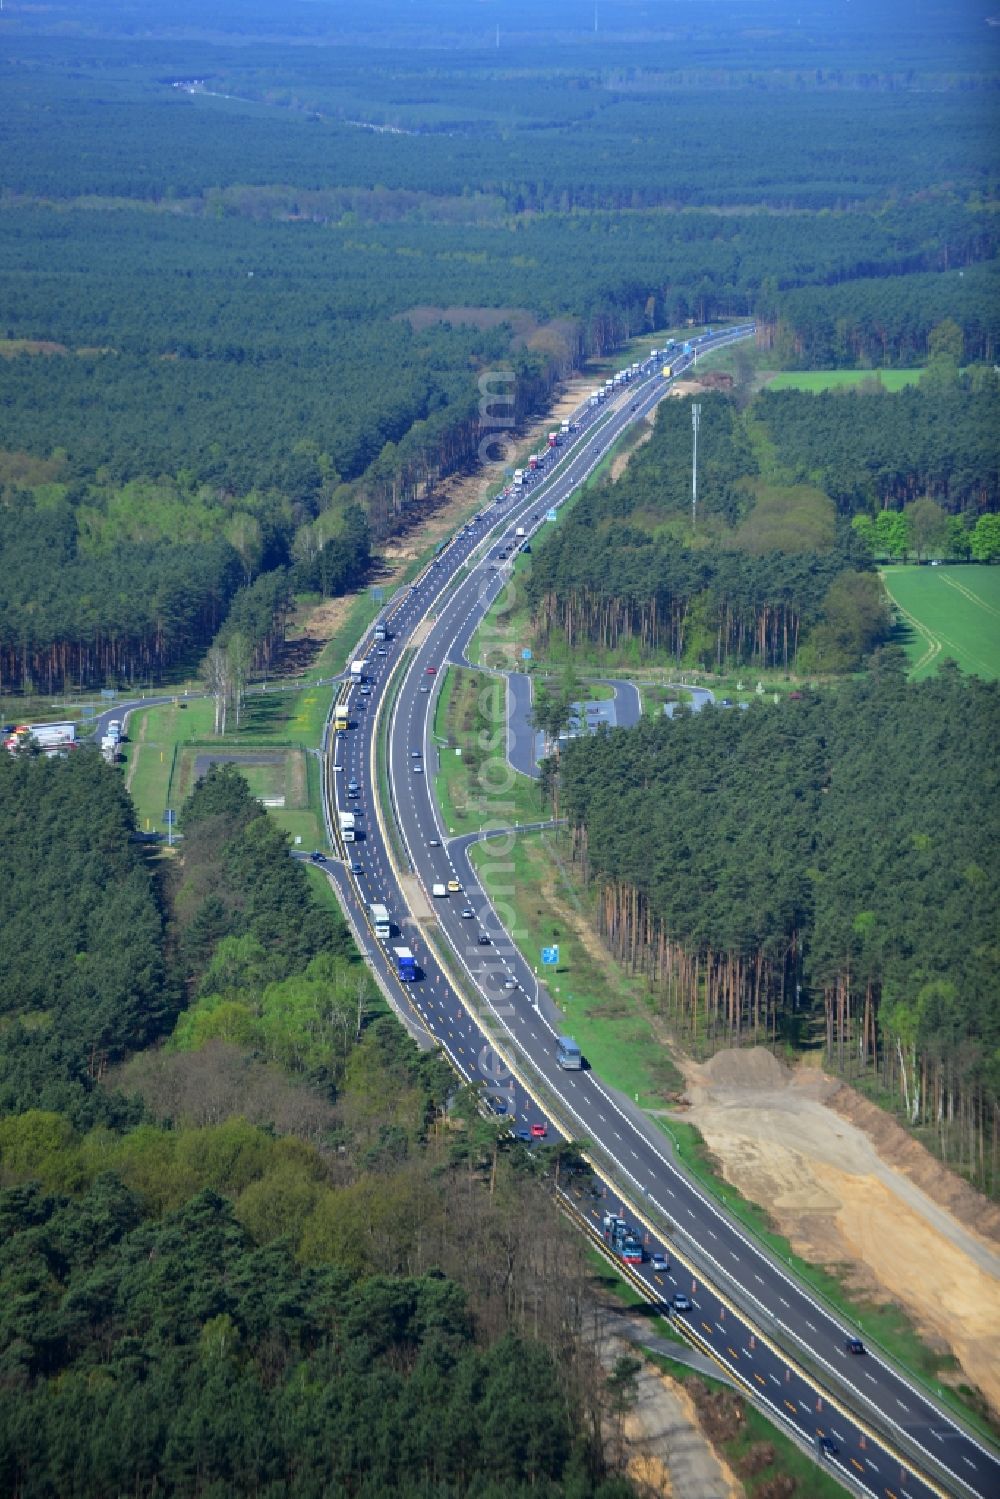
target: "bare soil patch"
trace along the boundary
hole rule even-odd
[[[661,1499],[742,1499],[745,1489],[712,1444],[695,1403],[685,1387],[640,1358],[641,1367],[635,1378],[636,1405],[623,1421],[623,1452],[627,1474],[642,1495],[657,1496]],[[587,1334],[592,1340],[594,1353],[608,1375],[619,1357],[638,1357],[633,1343],[616,1328],[625,1314],[617,1301],[601,1298],[593,1310],[593,1321]],[[616,1435],[608,1430],[611,1460],[618,1456]]]
[[[702,1066],[683,1061],[690,1107],[684,1116],[697,1126],[719,1161],[725,1178],[753,1201],[766,1205],[776,1226],[807,1260],[837,1269],[857,1292],[902,1305],[931,1346],[954,1353],[969,1381],[979,1387],[995,1411],[1000,1411],[1000,1365],[995,1357],[1000,1333],[1000,1213],[954,1176],[880,1110],[814,1067],[786,1068],[763,1048],[721,1052]]]
[[[627,468],[632,456],[650,440],[653,432],[653,426],[647,423],[646,428],[628,451],[620,454],[614,458],[611,468],[611,476],[612,482],[616,481]]]
[[[14,339],[0,339],[0,357],[13,358],[21,354],[43,355],[47,356],[60,355],[68,355],[69,349],[61,343],[51,341],[22,338]]]
[[[399,585],[408,566],[430,548],[451,535],[484,502],[488,489],[502,478],[502,467],[495,465],[467,473],[457,473],[442,481],[429,498],[412,508],[410,520],[403,531],[381,544],[382,564],[376,581],[389,588]],[[281,675],[307,670],[317,654],[341,627],[357,593],[322,601],[296,619],[281,659]],[[530,451],[546,446],[548,432],[576,409],[593,384],[593,380],[581,376],[566,380],[555,395],[549,411],[516,436],[518,446]],[[497,309],[413,309],[441,316],[446,312],[457,322],[459,312],[469,314],[464,320],[473,321],[472,315],[482,310],[493,316]],[[507,308],[505,321],[513,311]]]

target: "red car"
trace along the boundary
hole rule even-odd
[[[532,1139],[544,1139],[547,1134],[547,1127],[545,1123],[541,1122],[536,1122],[531,1125],[531,1135]]]
[[[437,667],[433,665],[429,665],[426,669],[426,674],[431,675],[436,674]]]

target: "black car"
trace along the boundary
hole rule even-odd
[[[845,1349],[848,1354],[855,1355],[864,1355],[866,1351],[864,1344],[858,1337],[849,1337],[845,1339]]]
[[[324,853],[318,850],[311,852],[310,859],[317,864],[322,864],[326,862],[326,857]]]
[[[486,934],[484,933],[479,935],[478,939],[479,945],[491,945],[491,938]]]
[[[822,1456],[834,1456],[838,1455],[840,1450],[838,1444],[829,1436],[823,1435],[818,1438],[817,1442],[818,1450]]]

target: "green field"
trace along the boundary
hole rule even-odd
[[[851,369],[845,370],[779,373],[767,381],[767,388],[775,390],[793,389],[817,392],[829,389],[837,389],[875,380],[889,391],[896,391],[918,382],[924,372],[920,369],[889,369],[881,370]]]
[[[1000,568],[982,566],[904,566],[881,570],[881,576],[900,616],[899,637],[911,661],[911,677],[918,678],[933,673],[943,659],[953,658],[964,672],[995,681],[1000,674]]]

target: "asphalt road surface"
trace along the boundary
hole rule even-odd
[[[626,424],[653,408],[666,384],[648,369],[612,406],[577,412],[577,430],[545,473],[462,531],[410,590],[393,600],[386,614],[392,636],[383,657],[371,641],[355,652],[368,660],[366,689],[350,688],[351,728],[334,739],[333,812],[351,810],[357,817],[360,839],[342,850],[361,870],[335,869],[336,884],[381,980],[412,1028],[441,1044],[464,1079],[477,1083],[520,1131],[543,1128],[555,1139],[554,1116],[568,1135],[586,1140],[605,1180],[602,1195],[584,1206],[598,1228],[609,1205],[636,1226],[649,1250],[666,1254],[670,1269],[655,1272],[649,1261],[633,1269],[656,1298],[687,1294],[691,1310],[676,1314],[697,1341],[857,1491],[894,1499],[961,1492],[991,1499],[1000,1493],[998,1458],[877,1352],[849,1354],[845,1340],[857,1330],[815,1298],[687,1177],[656,1128],[589,1070],[564,1072],[556,1063],[557,1019],[534,970],[509,935],[513,920],[508,842],[501,834],[487,841],[490,863],[481,883],[468,861],[468,839],[449,839],[433,795],[434,749],[431,730],[440,670],[458,655],[508,578],[519,525],[529,537],[587,476]],[[498,725],[496,758],[483,767],[483,821],[505,823],[506,724]],[[375,716],[388,725],[387,777],[393,818],[383,818],[375,789]],[[398,982],[390,950],[402,940],[414,951],[422,974],[417,983]],[[377,943],[366,912],[376,900],[390,908],[400,935]],[[838,1449],[821,1457],[817,1444],[825,1437]]]

